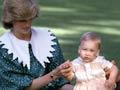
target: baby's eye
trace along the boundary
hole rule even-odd
[[[84,50],[88,50],[85,48],[81,49]]]
[[[89,51],[94,52],[96,50],[91,50]]]

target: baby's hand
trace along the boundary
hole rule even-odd
[[[72,64],[69,60],[64,63],[60,65],[61,71],[61,72],[66,79],[71,80],[72,80],[72,79],[74,75],[72,67]]]
[[[105,87],[109,89],[109,90],[113,90],[115,87],[115,83],[111,80],[106,80],[105,83]]]
[[[61,70],[62,69],[66,69],[70,67],[71,67],[72,64],[71,63],[68,59],[67,61],[60,65]]]
[[[72,68],[71,67],[71,62],[69,61],[67,61],[57,67],[52,71],[52,74],[57,77],[62,77],[60,76],[68,77],[66,76],[70,73],[68,72],[71,72]]]

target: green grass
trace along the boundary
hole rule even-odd
[[[64,54],[65,59],[69,59],[71,60],[77,57],[77,51],[79,43],[79,39],[82,34],[87,31],[92,31],[96,32],[100,34],[103,40],[102,47],[102,53],[106,58],[111,60],[114,59],[115,59],[119,66],[120,68],[120,60],[119,62],[120,56],[120,13],[119,8],[120,10],[120,4],[119,6],[120,0],[38,0],[38,2],[40,5],[41,10],[40,15],[40,17],[34,21],[33,25],[39,27],[47,27],[51,28],[54,33],[55,33],[59,40],[62,50]],[[2,7],[2,1],[0,1],[0,11],[1,11]],[[3,29],[0,28],[0,34],[3,34]],[[0,12],[0,16],[2,16],[1,13],[1,12]]]

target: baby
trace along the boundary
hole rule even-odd
[[[72,61],[72,68],[71,73],[67,79],[72,80],[74,78],[76,79],[76,83],[74,87],[74,90],[114,90],[117,76],[118,72],[118,68],[113,64],[109,61],[104,58],[104,57],[99,55],[101,47],[101,39],[96,33],[92,32],[86,32],[81,38],[81,39],[78,51],[79,57]],[[107,80],[106,76],[106,73],[108,73],[109,71],[109,77]]]

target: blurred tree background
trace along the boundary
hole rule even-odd
[[[69,59],[72,60],[77,57],[77,51],[79,43],[80,36],[85,32],[89,31],[93,31],[96,32],[101,35],[103,41],[102,46],[102,56],[103,54],[106,58],[107,59],[111,60],[115,59],[120,68],[120,65],[120,21],[120,4],[119,6],[120,0],[38,0],[38,2],[40,9],[40,16],[33,22],[33,26],[38,27],[46,27],[51,28],[51,31],[55,33],[55,34],[58,38],[64,55],[65,59]],[[2,28],[2,24],[0,24],[0,35],[4,33],[6,31]],[[3,6],[2,0],[0,0],[0,11],[2,11],[2,4]],[[0,17],[2,16],[2,12],[0,12]]]

